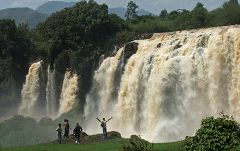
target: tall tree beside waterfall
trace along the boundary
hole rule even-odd
[[[222,14],[224,18],[224,19],[227,23],[228,24],[236,24],[240,23],[240,6],[238,0],[230,0],[229,2],[225,2],[223,6],[224,14]]]
[[[130,1],[127,6],[127,11],[125,15],[127,19],[128,20],[132,20],[136,18],[137,16],[137,10],[139,7],[137,4],[132,1]]]
[[[191,13],[192,13],[192,22],[194,23],[192,23],[195,28],[204,27],[207,25],[208,13],[207,9],[203,7],[205,6],[201,3],[197,3],[195,7]]]
[[[0,110],[6,113],[11,109],[4,106],[16,106],[15,104],[20,101],[21,95],[21,90],[26,74],[28,70],[28,63],[33,53],[32,53],[34,49],[32,44],[30,40],[27,35],[27,31],[28,32],[24,26],[16,26],[13,20],[0,20],[0,76]]]

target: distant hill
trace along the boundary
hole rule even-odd
[[[126,18],[125,15],[125,14],[127,10],[127,9],[122,7],[119,7],[115,8],[109,8],[109,14],[116,14],[120,17],[124,19]],[[153,14],[145,10],[141,9],[139,10],[138,10],[137,14],[140,16],[149,15],[153,15]]]
[[[63,10],[65,8],[71,7],[75,5],[77,3],[73,2],[69,2],[57,1],[50,1],[40,6],[35,10],[38,12],[44,14],[51,15],[53,13]]]
[[[40,6],[35,10],[25,7],[21,8],[11,8],[0,10],[0,19],[10,19],[15,20],[16,24],[22,24],[20,23],[28,24],[29,28],[33,28],[38,24],[41,22],[45,21],[47,17],[53,13],[63,10],[65,8],[71,7],[75,5],[77,3],[73,2],[51,1],[50,1]],[[125,19],[125,16],[126,8],[120,7],[116,7],[118,8],[109,8],[109,14],[116,14],[120,17],[124,19]],[[139,16],[152,14],[151,13],[142,9],[141,8],[138,12],[138,14]]]
[[[109,8],[108,10],[110,15],[111,14],[117,14],[119,17],[124,18],[125,18],[126,8],[118,7],[116,8]]]
[[[52,1],[48,2],[38,7],[36,10],[37,11],[43,14],[51,15],[53,13],[63,10],[65,8],[71,7],[75,5],[77,3],[73,2],[69,2],[57,1]],[[119,17],[124,18],[125,18],[125,13],[127,9],[122,7],[118,7],[114,8],[109,8],[109,14],[117,14]],[[146,15],[153,14],[149,12],[142,9],[141,8],[138,12],[138,15],[143,16],[141,15]]]
[[[10,19],[15,20],[16,24],[22,24],[20,23],[28,24],[29,28],[33,28],[38,24],[41,22],[45,21],[45,20],[48,16],[44,14],[42,14],[29,8],[25,8],[27,7],[23,8],[10,8],[2,10],[0,10],[0,19]]]
[[[149,15],[156,15],[152,13],[143,9],[139,9],[141,10],[138,10],[137,14],[140,16]]]

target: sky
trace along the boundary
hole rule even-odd
[[[220,6],[227,0],[132,0],[138,4],[140,9],[144,9],[153,13],[158,14],[161,10],[165,8],[169,11],[179,9],[187,9],[191,10],[196,4],[198,2],[199,2],[203,3],[205,7],[211,10]],[[0,9],[16,7],[29,7],[33,9],[35,9],[39,6],[51,0],[0,0]],[[110,7],[126,7],[127,3],[131,0],[95,0],[99,3],[105,3]],[[72,2],[72,1],[76,2],[80,0],[58,0],[61,1]]]

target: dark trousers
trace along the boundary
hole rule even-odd
[[[65,128],[64,137],[69,137],[69,131],[70,130],[66,129]]]
[[[79,134],[75,134],[76,140],[78,144],[80,141],[80,132]]]
[[[58,143],[61,144],[62,142],[62,135],[60,134],[58,134]]]
[[[103,139],[106,139],[107,137],[107,128],[103,128]]]

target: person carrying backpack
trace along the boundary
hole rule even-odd
[[[74,129],[73,133],[76,139],[76,144],[79,144],[80,142],[80,136],[82,131],[82,127],[78,125],[80,124],[78,123],[76,123],[76,127]]]
[[[110,121],[110,120],[114,118],[112,117],[110,118],[106,121],[104,117],[102,122],[98,117],[96,119],[101,123],[100,127],[101,126],[103,130],[103,139],[106,139],[107,137],[107,128],[106,123]]]

